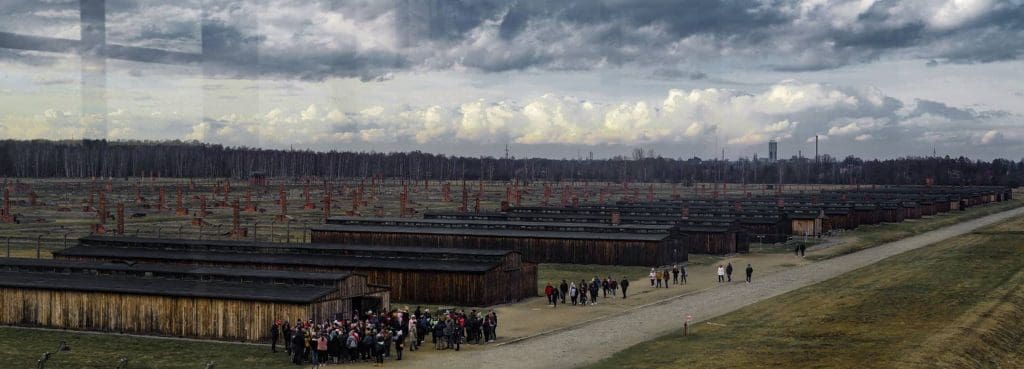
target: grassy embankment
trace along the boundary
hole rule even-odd
[[[664,367],[715,368],[767,367],[803,368],[1021,367],[1024,363],[1024,244],[1020,239],[1024,218],[1016,219],[927,247],[902,254],[831,280],[755,304],[713,320],[712,324],[696,324],[687,337],[678,332],[637,345],[591,367],[596,368],[657,368]]]

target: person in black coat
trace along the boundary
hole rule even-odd
[[[620,281],[619,286],[621,287],[622,291],[622,297],[625,299],[627,296],[627,291],[629,284],[629,283],[628,279],[624,276],[622,280]]]
[[[270,328],[270,334],[272,346],[272,352],[276,354],[276,348],[280,335],[280,321],[275,321]]]
[[[289,323],[286,319],[281,326],[281,333],[284,337],[284,341],[283,343],[285,347],[287,355],[292,355],[292,351],[291,338],[293,333]]]
[[[405,345],[405,340],[406,336],[401,330],[397,330],[392,333],[393,346],[394,345],[396,352],[396,360],[400,361],[403,357],[403,352]]]
[[[304,333],[301,328],[296,328],[293,333],[293,335],[291,338],[291,346],[293,349],[293,357],[292,362],[295,364],[302,364],[303,354],[303,348],[305,344],[304,337]]]
[[[566,295],[568,294],[569,290],[569,286],[567,282],[563,279],[559,287],[560,292],[561,303],[564,304],[566,303]]]
[[[732,267],[731,263],[728,263],[726,267],[726,271],[727,279],[728,282],[731,282],[731,275],[733,271],[733,267]]]
[[[751,283],[752,279],[753,268],[752,268],[751,264],[748,264],[748,265],[745,271],[746,271],[746,281],[747,283]]]

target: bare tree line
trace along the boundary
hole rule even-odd
[[[481,180],[650,182],[693,183],[697,182],[862,184],[925,184],[929,177],[936,185],[995,185],[1016,186],[1024,183],[1024,162],[1001,159],[986,161],[945,157],[911,157],[881,160],[864,160],[851,156],[841,160],[825,155],[818,160],[796,157],[775,162],[745,159],[736,160],[667,158],[652,154],[613,157],[608,159],[564,159],[450,156],[413,151],[392,153],[261,149],[177,141],[118,141],[92,140],[46,141],[0,140],[0,176],[48,178],[129,177],[149,176],[205,178],[220,177],[245,178],[256,171],[270,177],[364,178],[374,176],[415,180]]]

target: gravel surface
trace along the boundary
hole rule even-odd
[[[596,362],[630,346],[652,339],[673,331],[681,330],[686,316],[692,314],[695,323],[708,320],[757,302],[803,287],[824,281],[895,255],[968,233],[974,230],[1024,213],[1024,207],[961,223],[855,253],[765,275],[754,274],[754,284],[734,283],[632,309],[622,314],[599,321],[523,340],[516,343],[465,352],[416,358],[394,366],[411,365],[420,368],[559,368],[572,368]],[[506,325],[517,322],[503,321]]]

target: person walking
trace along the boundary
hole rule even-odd
[[[280,327],[281,323],[280,320],[275,320],[270,329],[270,332],[272,353],[277,353],[276,348],[280,335]]]
[[[685,265],[680,268],[680,274],[682,281],[683,284],[685,285],[687,282],[687,278],[688,274]]]
[[[599,291],[600,287],[600,283],[598,279],[595,277],[590,286],[590,297],[591,305],[596,305]]]
[[[608,275],[609,285],[612,293],[612,297],[617,297],[618,289],[618,281],[617,281],[609,276]]]
[[[578,305],[577,304],[579,291],[574,281],[570,286],[569,288],[569,292],[571,303],[574,306]]]
[[[746,269],[746,281],[747,283],[751,283],[752,281],[752,277],[753,269],[751,265],[751,264],[748,263],[748,265]]]
[[[651,287],[655,287],[655,283],[656,273],[655,268],[652,268],[650,272],[649,273],[649,277],[651,285]]]
[[[725,270],[723,266],[719,264],[717,271],[718,278],[718,282],[720,283],[725,281]]]
[[[669,288],[669,283],[670,273],[669,269],[664,269],[666,270],[663,270],[662,276],[664,288]]]
[[[680,271],[678,265],[674,264],[672,268],[673,282],[673,284],[679,284],[679,275]]]
[[[548,305],[551,305],[553,301],[552,300],[553,295],[554,293],[554,289],[550,282],[548,282],[544,290],[544,292],[546,296],[548,301]]]
[[[731,282],[731,276],[733,271],[733,267],[730,261],[730,263],[727,264],[726,269],[727,281],[730,282]]]
[[[496,331],[498,323],[498,319],[495,311],[492,309],[489,314],[489,315],[492,319],[493,324],[491,341],[493,342],[496,338]]]
[[[562,282],[559,287],[560,293],[561,303],[564,305],[566,302],[566,295],[568,294],[569,290],[569,286],[565,279],[563,279]]]
[[[493,322],[489,314],[485,315],[483,323],[484,339],[485,343],[493,342]]]
[[[559,289],[553,289],[552,294],[551,300],[552,308],[556,308],[559,301],[560,296],[559,298],[560,293]]]
[[[806,256],[805,255],[806,245],[801,243],[799,247],[800,255],[802,258]]]
[[[655,271],[655,273],[656,283],[655,288],[661,288],[662,280],[662,273],[659,271]]]
[[[629,285],[629,283],[628,279],[624,276],[622,280],[619,283],[620,288],[621,286],[622,292],[622,297],[623,299],[627,298],[627,289]]]

